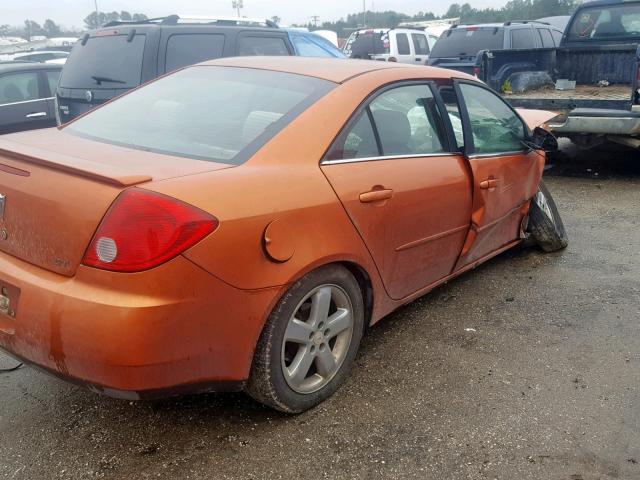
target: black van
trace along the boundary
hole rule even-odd
[[[57,92],[58,124],[67,122],[97,105],[159,76],[185,66],[220,57],[258,55],[289,55],[318,56],[344,58],[343,53],[327,40],[312,33],[295,30],[281,29],[271,21],[241,18],[191,19],[174,15],[166,17],[146,20],[141,22],[112,22],[99,29],[86,33],[75,45],[64,67]]]

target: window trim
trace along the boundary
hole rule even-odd
[[[430,55],[430,48],[428,40],[428,36],[424,33],[418,32],[412,32],[410,35],[411,39],[414,49],[414,55]],[[426,45],[426,53],[418,53],[416,43],[416,38],[418,37],[421,36],[425,39]]]
[[[382,86],[368,94],[353,112],[329,144],[321,158],[320,165],[329,165],[394,159],[432,157],[459,156],[464,154],[456,149],[455,138],[452,143],[453,130],[445,115],[446,111],[435,82],[429,79],[423,80],[400,80]],[[382,155],[349,159],[327,159],[327,156],[340,136],[347,130],[352,128],[359,119],[361,114],[365,111],[372,125],[379,153],[382,150],[377,128],[370,111],[369,106],[376,98],[390,90],[407,86],[414,86],[422,85],[428,88],[434,97],[440,116],[445,137],[443,147],[445,151],[437,153],[400,155]]]
[[[527,124],[513,107],[489,87],[481,83],[468,80],[458,79],[454,79],[453,82],[462,118],[464,144],[464,155],[468,158],[494,157],[520,153],[527,151],[527,147],[523,144],[521,150],[516,150],[489,152],[476,153],[467,105],[461,90],[460,86],[465,84],[477,87],[486,90],[492,94],[497,98],[512,111],[522,124],[526,142],[531,139],[531,133]]]

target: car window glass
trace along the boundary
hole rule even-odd
[[[434,46],[430,54],[430,58],[457,57],[472,55],[476,55],[480,50],[488,49],[489,50],[502,49],[504,41],[504,27],[486,28],[471,27],[459,27],[446,30]]]
[[[127,35],[117,35],[90,37],[83,45],[82,40],[76,44],[64,67],[60,82],[61,87],[68,88],[116,88],[120,89],[136,87],[140,84],[142,73],[142,63],[146,39],[144,34],[135,34],[131,40]],[[113,81],[102,80],[99,85],[96,78],[109,79]]]
[[[59,79],[61,71],[59,70],[50,70],[45,72],[45,73],[49,87],[49,92],[51,96],[54,96],[56,92]]]
[[[508,107],[502,99],[495,94],[483,88],[468,84],[461,84],[461,90],[469,116],[474,143],[474,153],[483,153],[509,152],[523,150],[523,142],[525,138],[524,126],[521,120],[512,109]]]
[[[291,37],[291,39],[299,56],[314,57],[334,57],[328,51],[304,37],[296,35]]]
[[[279,37],[270,37],[244,36],[239,39],[238,55],[243,56],[258,56],[262,55],[273,56],[285,56],[289,54],[285,41]]]
[[[40,97],[38,87],[38,77],[36,72],[22,72],[18,73],[7,74],[0,77],[0,104],[12,103],[26,101],[35,100]]]
[[[192,65],[200,62],[221,57],[222,56],[225,42],[225,36],[221,34],[174,34],[169,37],[166,49],[166,64],[165,71],[169,72],[188,65]]]
[[[444,88],[439,91],[441,96],[449,117],[450,122],[452,126],[457,146],[461,151],[464,147],[464,133],[461,114],[457,97],[453,88]]]
[[[350,128],[344,130],[336,140],[326,156],[326,160],[337,160],[362,158],[379,156],[380,154],[372,125],[369,118],[368,109],[364,109],[359,115],[357,119]]]
[[[426,36],[423,34],[417,34],[413,33],[415,34],[411,34],[415,52],[416,55],[426,55],[429,53],[429,49]]]
[[[434,97],[429,87],[425,85],[413,85],[394,88],[383,93],[371,102],[370,107],[382,148],[382,154],[386,156],[439,153],[444,151],[443,144],[442,124]]]
[[[555,46],[554,43],[550,30],[545,28],[541,28],[537,29],[537,31],[540,36],[543,48],[551,48]]]
[[[64,131],[97,141],[164,154],[237,165],[244,162],[309,106],[335,87],[334,83],[312,77],[265,70],[208,66],[193,66],[164,77],[98,108],[68,125]]]
[[[397,35],[396,33],[396,39],[398,51],[399,56],[400,55],[410,55],[410,48],[408,38],[406,34],[402,33],[398,33]]]
[[[535,43],[532,29],[528,28],[521,28],[512,30],[511,35],[511,39],[512,43],[511,47],[514,49],[522,49],[533,48],[535,47]]]
[[[552,35],[556,46],[559,46],[561,42],[563,36],[563,32],[558,31],[556,30],[552,30]]]

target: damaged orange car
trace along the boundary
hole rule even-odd
[[[541,183],[546,136],[537,129],[535,136],[523,117],[475,78],[453,71],[378,62],[321,59],[252,57],[220,60],[185,68],[131,92],[60,128],[15,134],[0,138],[0,347],[12,355],[56,375],[116,398],[142,399],[185,392],[244,389],[261,402],[286,412],[302,412],[329,397],[345,380],[367,327],[391,312],[455,276],[530,238],[549,251],[565,247],[567,238],[552,197]],[[537,124],[554,115],[532,112]]]

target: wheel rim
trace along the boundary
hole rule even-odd
[[[322,285],[309,292],[297,306],[286,327],[281,355],[281,364],[285,379],[290,388],[301,394],[308,394],[319,390],[329,383],[341,367],[348,353],[353,334],[354,321],[352,303],[345,291],[336,285]]]
[[[548,201],[545,195],[539,190],[536,195],[535,199],[536,203],[547,217],[555,224],[555,219],[552,212]]]

